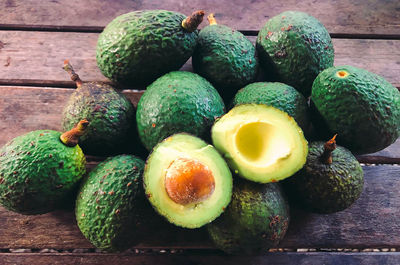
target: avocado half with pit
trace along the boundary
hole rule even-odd
[[[308,149],[307,143],[302,131],[293,118],[286,113],[274,107],[260,104],[244,104],[235,107],[217,121],[212,128],[212,141],[216,149],[224,156],[232,170],[241,177],[255,182],[264,183],[275,182],[289,177],[302,168],[306,160]]]
[[[209,223],[219,216],[225,209],[231,200],[232,188],[232,176],[227,164],[214,147],[208,144],[199,138],[188,134],[181,133],[170,136],[157,145],[147,160],[144,172],[143,179],[146,195],[150,202],[158,213],[163,216],[170,222],[178,226],[189,228],[197,228]]]

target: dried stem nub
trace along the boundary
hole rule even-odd
[[[321,156],[320,157],[321,162],[325,164],[332,164],[332,153],[336,148],[336,141],[335,141],[337,134],[335,134],[332,139],[331,139],[324,144],[324,150]]]
[[[69,60],[65,60],[64,63],[63,69],[70,75],[71,80],[75,82],[78,88],[82,85],[83,82],[82,81],[79,76],[74,70],[72,66],[69,62]]]
[[[68,131],[62,134],[60,137],[61,142],[70,147],[73,147],[77,145],[79,141],[79,138],[85,133],[87,126],[88,128],[89,122],[85,119],[83,120],[81,120],[75,127]]]
[[[215,17],[213,13],[212,13],[208,15],[207,18],[207,19],[209,23],[209,25],[217,25],[217,23]]]
[[[186,31],[191,32],[195,31],[202,21],[205,13],[203,10],[199,10],[194,12],[189,16],[185,18],[182,22],[182,26]]]

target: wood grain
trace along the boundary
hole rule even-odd
[[[69,59],[83,80],[90,81],[108,81],[96,66],[95,50],[98,34],[94,33],[36,32],[14,31],[0,31],[0,78],[0,84],[13,85],[34,85],[41,86],[46,85],[66,87],[65,86],[73,87],[73,84],[61,67],[64,60]],[[348,64],[363,68],[381,75],[394,85],[400,87],[400,44],[400,40],[370,40],[348,39],[334,39],[335,57],[335,65],[341,65]],[[192,71],[191,59],[180,70]],[[256,37],[252,36],[248,38],[254,43]],[[142,89],[139,87],[126,87],[130,89]]]
[[[66,26],[103,27],[118,15],[136,10],[149,9],[161,9],[174,10],[188,15],[196,9],[203,9],[207,12],[214,12],[219,22],[234,28],[244,30],[259,30],[270,17],[287,10],[295,10],[307,12],[320,20],[331,33],[364,34],[387,34],[400,35],[400,7],[397,1],[357,0],[339,0],[335,1],[325,0],[319,1],[307,0],[303,1],[289,0],[278,1],[252,0],[237,0],[233,1],[227,0],[216,1],[212,0],[197,0],[187,1],[181,0],[147,1],[116,0],[112,2],[101,0],[90,0],[82,2],[78,0],[62,1],[47,0],[43,1],[27,0],[0,0],[0,25],[12,24]]]
[[[307,213],[297,208],[292,208],[292,218],[288,233],[279,247],[296,248],[308,247],[317,248],[349,248],[400,247],[400,225],[398,221],[400,217],[400,166],[368,166],[363,168],[365,173],[365,186],[362,196],[352,207],[339,213],[324,215]],[[7,211],[0,207],[0,249],[15,248],[32,248],[36,249],[45,248],[63,249],[76,248],[92,248],[91,244],[83,237],[76,226],[72,212],[60,211],[37,216],[26,216]],[[150,232],[141,241],[136,248],[165,248],[214,249],[204,229],[190,230],[181,229],[160,220],[156,222],[155,227],[149,228]],[[158,218],[155,214],[153,218]]]

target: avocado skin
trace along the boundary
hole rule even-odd
[[[306,135],[310,130],[311,123],[310,121],[307,102],[303,95],[291,86],[277,82],[257,82],[248,85],[238,91],[233,100],[233,106],[244,104],[249,104],[253,103],[258,104],[263,104],[272,106],[286,112],[289,116],[293,117]]]
[[[306,164],[299,172],[285,181],[285,188],[298,199],[305,208],[318,213],[332,213],[344,210],[349,207],[358,199],[362,192],[364,182],[363,171],[359,163],[349,150],[338,145],[332,153],[332,164],[325,164],[320,161],[320,157],[324,150],[324,142],[320,141],[316,141],[309,144],[309,151]]]
[[[207,226],[208,232],[216,247],[228,253],[239,253],[254,254],[277,245],[284,236],[288,228],[290,218],[289,211],[289,207],[281,187],[278,183],[259,184],[236,178],[233,189],[232,201],[223,214],[213,222]]]
[[[209,80],[219,91],[223,98],[231,98],[238,89],[254,81],[257,77],[258,65],[255,48],[251,42],[241,33],[226,26],[222,25],[209,25],[202,29],[199,34],[197,45],[192,58],[193,67],[194,71]]]
[[[103,74],[110,79],[116,82],[126,85],[146,85],[150,83],[160,76],[171,71],[179,69],[190,57],[194,51],[198,34],[198,30],[191,33],[182,28],[181,23],[186,17],[185,15],[175,12],[163,10],[145,10],[141,11],[135,11],[119,16],[109,23],[100,35],[98,39],[96,54],[97,64]]]
[[[71,194],[86,171],[85,166],[86,161],[81,149],[78,145],[74,147],[68,147],[59,140],[61,133],[53,130],[37,130],[17,137],[10,141],[0,149],[0,203],[9,210],[24,214],[42,214],[53,210],[61,205],[63,200]]]
[[[197,74],[181,71],[175,71],[162,76],[150,85],[139,100],[137,108],[136,118],[139,136],[145,147],[150,150],[160,141],[173,134],[181,132],[185,132],[204,139],[208,140],[210,136],[210,130],[216,118],[222,116],[225,112],[225,106],[221,97],[212,85],[205,79]]]
[[[122,94],[117,91],[111,86],[107,84],[98,82],[85,82],[72,94],[63,111],[62,124],[63,131],[71,130],[80,120],[86,119],[90,122],[87,129],[86,133],[80,138],[79,143],[85,154],[98,155],[106,155],[122,153],[129,151],[128,146],[132,149],[139,149],[139,143],[134,144],[134,140],[137,139],[135,113],[135,109],[131,102]]]
[[[400,134],[400,92],[388,82],[381,77],[375,74],[363,69],[350,66],[338,66],[324,70],[316,79],[313,85],[311,99],[314,107],[315,127],[321,131],[326,135],[327,130],[329,135],[338,134],[338,143],[349,149],[354,153],[361,154],[376,152],[385,148],[397,140]],[[350,74],[345,78],[340,78],[336,76],[336,72],[342,70],[346,71]]]
[[[286,11],[268,20],[264,26],[260,31],[257,38],[256,45],[260,60],[260,64],[269,80],[279,81],[292,86],[298,90],[306,97],[310,95],[312,83],[318,74],[323,70],[334,65],[334,51],[332,42],[329,34],[323,25],[315,18],[305,13],[296,11]]]
[[[97,248],[111,252],[120,251],[128,248],[138,241],[140,232],[139,232],[141,224],[145,222],[143,213],[146,208],[146,200],[144,194],[142,180],[142,176],[144,168],[144,161],[139,158],[132,155],[119,155],[114,157],[110,157],[96,166],[84,180],[81,186],[76,202],[75,212],[78,226],[85,237]]]

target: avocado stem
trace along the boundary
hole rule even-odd
[[[81,120],[75,127],[68,131],[63,133],[60,137],[61,142],[65,144],[66,146],[73,147],[77,145],[80,137],[84,134],[88,126],[89,122],[85,119],[83,120]]]
[[[195,31],[202,21],[205,13],[203,10],[200,10],[193,12],[190,16],[186,17],[182,22],[182,26],[186,31],[191,32]]]
[[[217,25],[216,19],[215,18],[214,13],[212,13],[208,15],[207,18],[207,19],[209,23],[209,25]]]
[[[81,87],[82,83],[83,83],[79,76],[74,70],[72,66],[69,62],[69,60],[65,60],[64,63],[63,69],[70,75],[71,80],[75,82],[77,86],[77,88]]]
[[[332,164],[332,153],[336,148],[336,141],[335,141],[337,134],[335,134],[332,139],[331,139],[324,144],[324,151],[320,157],[320,161],[325,164]]]

